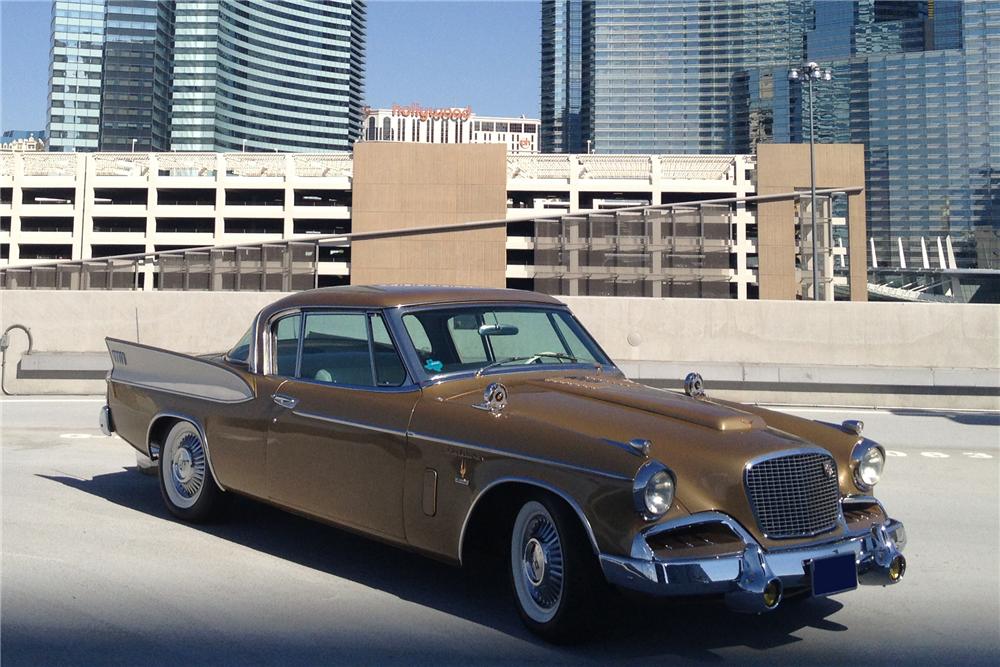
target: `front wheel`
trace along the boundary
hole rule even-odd
[[[510,576],[515,599],[522,620],[530,630],[548,640],[561,643],[575,641],[582,636],[597,613],[598,592],[606,586],[579,520],[565,504],[546,496],[539,496],[525,501],[514,521],[510,543]]]
[[[207,456],[201,434],[191,422],[180,421],[171,428],[164,442],[159,459],[160,484],[161,494],[169,511],[181,519],[196,522],[208,520],[220,508],[222,492],[215,483],[208,468]]]

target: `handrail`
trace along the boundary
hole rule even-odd
[[[81,265],[101,262],[154,259],[164,256],[215,250],[232,250],[252,246],[279,246],[297,242],[318,243],[346,240],[359,240],[466,230],[495,227],[512,223],[539,220],[555,220],[568,216],[583,216],[591,214],[613,215],[619,213],[664,210],[702,206],[741,203],[755,203],[784,200],[809,196],[809,191],[794,191],[782,193],[712,199],[610,209],[589,209],[571,213],[563,211],[545,215],[527,215],[508,218],[407,228],[327,235],[308,235],[256,242],[246,242],[228,245],[213,245],[140,253],[105,256],[95,258],[3,266],[0,270],[38,268]],[[864,191],[862,185],[844,188],[817,189],[816,195],[848,194],[853,195]]]

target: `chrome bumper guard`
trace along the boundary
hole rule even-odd
[[[106,436],[111,436],[114,432],[114,426],[111,414],[110,408],[108,405],[104,405],[100,410],[99,419],[99,424],[101,432]]]
[[[859,532],[843,534],[834,540],[804,547],[766,550],[737,522],[727,515],[715,512],[705,512],[654,527],[636,537],[630,558],[601,554],[600,561],[604,574],[610,584],[654,596],[688,596],[722,594],[728,606],[736,611],[758,613],[777,608],[783,591],[797,588],[812,589],[811,566],[813,561],[836,555],[854,553],[859,585],[886,585],[899,582],[905,569],[905,561],[901,553],[907,541],[903,523],[892,519]],[[651,535],[706,523],[721,523],[729,527],[743,542],[742,550],[731,554],[701,558],[662,559],[654,556],[646,541]]]

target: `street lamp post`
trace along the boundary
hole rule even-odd
[[[813,300],[819,300],[818,264],[818,242],[815,159],[814,155],[815,137],[813,89],[813,81],[830,81],[832,77],[831,69],[822,70],[816,62],[809,62],[798,68],[792,68],[789,72],[789,81],[804,83],[807,90],[809,111],[810,183],[812,244]]]

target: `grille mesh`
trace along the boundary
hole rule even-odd
[[[830,455],[818,453],[802,453],[767,459],[750,466],[744,474],[748,497],[759,527],[769,538],[790,538],[810,536],[829,531],[836,526],[839,515],[839,489],[835,463]],[[833,465],[834,475],[830,475],[825,464]]]

